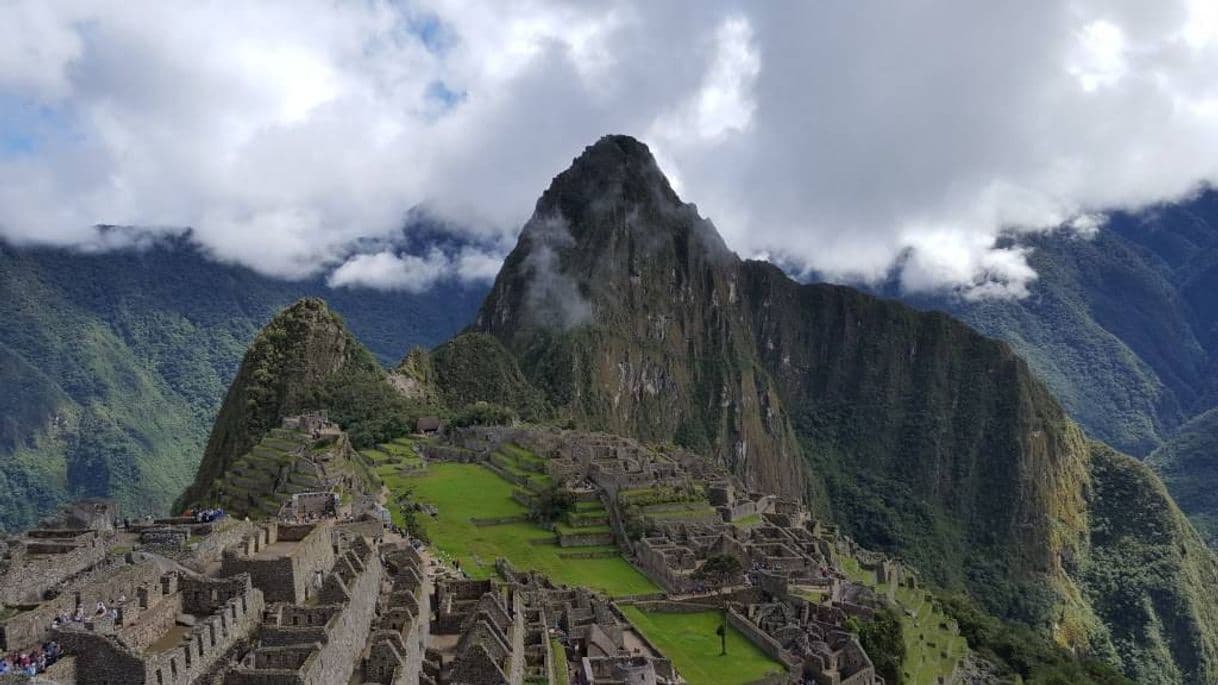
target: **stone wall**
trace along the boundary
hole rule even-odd
[[[64,648],[65,654],[74,657],[77,685],[114,685],[118,683],[136,685],[187,685],[194,682],[220,660],[236,642],[249,636],[260,620],[263,608],[262,595],[252,584],[248,575],[222,581],[229,598],[200,620],[182,637],[178,644],[154,653],[144,653],[112,635],[105,635],[72,626],[54,631],[54,636]],[[160,631],[162,635],[172,626],[171,622]],[[151,638],[141,638],[141,642],[152,644]],[[191,596],[199,594],[196,587]]]
[[[83,608],[85,616],[92,616],[97,602],[102,601],[109,607],[119,606],[120,611],[137,613],[148,606],[146,602],[150,599],[154,601],[163,594],[160,583],[161,570],[151,562],[105,566],[106,572],[95,577],[82,578],[63,587],[61,594],[55,598],[0,622],[0,649],[15,650],[43,642],[55,619],[63,614],[74,615],[78,606]],[[145,603],[142,607],[138,604],[142,590]]]
[[[385,524],[380,520],[371,518],[362,520],[338,523],[334,525],[332,541],[333,544],[348,543],[356,538],[365,538],[375,541],[380,541],[384,534]]]
[[[319,599],[324,602],[342,601],[329,607],[332,611],[319,639],[309,637],[307,642],[259,648],[253,666],[245,665],[229,669],[224,678],[225,685],[278,685],[282,683],[294,683],[298,685],[328,685],[348,682],[366,642],[374,613],[384,570],[374,549],[358,540],[339,560],[334,571],[326,577]],[[272,620],[277,621],[322,607],[282,607]],[[306,657],[302,655],[301,645],[310,650]],[[282,638],[287,634],[281,631],[278,635]]]
[[[182,610],[181,596],[179,592],[168,596],[163,596],[144,611],[136,611],[134,607],[123,609],[122,625],[118,627],[118,635],[127,645],[140,652],[158,640],[175,625],[176,619]]]
[[[193,546],[188,557],[179,560],[183,565],[193,570],[201,572],[205,569],[221,559],[225,549],[241,542],[241,540],[251,535],[257,526],[249,521],[240,521],[235,519],[227,518],[214,525],[211,533],[197,542]]]
[[[110,536],[92,532],[83,534],[79,531],[72,531],[71,537],[34,538],[10,548],[4,575],[0,579],[0,604],[17,605],[40,602],[47,591],[58,586],[72,577],[100,563],[107,555]],[[38,531],[30,531],[32,537]]]
[[[141,545],[162,550],[178,550],[183,549],[191,535],[189,527],[178,525],[167,525],[147,527],[141,530],[139,536]]]
[[[327,492],[313,492],[297,493],[292,495],[292,505],[295,515],[303,517],[314,516],[320,517],[335,510],[335,494]]]
[[[574,547],[597,546],[612,545],[614,542],[614,535],[610,532],[572,532],[559,534],[559,545],[562,547]]]
[[[326,524],[292,525],[281,524],[277,526],[272,525],[257,531],[223,553],[221,576],[249,573],[255,586],[262,591],[267,602],[283,602],[300,603],[312,596],[317,578],[333,567],[334,557],[330,526]],[[269,544],[299,541],[282,556],[266,557],[262,553]]]
[[[802,674],[802,663],[791,654],[782,648],[780,644],[754,624],[733,610],[728,610],[728,623],[764,652],[768,656],[782,664],[787,668],[792,682],[797,682]]]

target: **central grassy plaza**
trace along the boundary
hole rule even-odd
[[[555,533],[528,521],[476,526],[474,520],[524,517],[527,509],[511,497],[513,485],[485,467],[476,464],[432,463],[419,473],[384,480],[393,491],[412,490],[414,500],[433,505],[439,513],[435,517],[419,514],[434,547],[460,562],[461,566],[472,578],[483,578],[494,574],[494,561],[502,556],[518,569],[538,570],[557,583],[585,586],[615,596],[655,593],[660,589],[619,555],[615,547],[559,548]],[[594,553],[598,558],[575,558],[570,555]]]

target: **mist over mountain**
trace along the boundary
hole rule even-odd
[[[1005,340],[1026,360],[1068,411],[1092,435],[1135,456],[1157,455],[1150,463],[1162,471],[1182,507],[1213,540],[1216,507],[1198,494],[1218,489],[1214,476],[1218,455],[1209,440],[1199,440],[1213,423],[1200,418],[1218,404],[1218,193],[1207,190],[1188,202],[1154,207],[1138,213],[1109,213],[1103,226],[1092,234],[1054,233],[1018,241],[1030,250],[1029,262],[1039,275],[1026,298],[977,300],[901,295],[902,299],[920,308],[945,310],[984,333]]]

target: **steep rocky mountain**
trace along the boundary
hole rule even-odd
[[[321,279],[293,282],[264,277],[242,267],[222,264],[208,258],[185,238],[164,240],[143,248],[94,253],[0,246],[0,394],[0,528],[20,529],[72,498],[115,495],[128,513],[163,513],[191,480],[225,390],[234,377],[247,344],[276,311],[305,295],[322,295],[345,316],[352,329],[384,363],[394,362],[410,345],[435,345],[469,321],[486,291],[443,284],[427,295],[329,289]]]
[[[1208,682],[1218,678],[1218,564],[1155,477],[1141,464],[1088,439],[1010,346],[985,337],[942,313],[925,313],[843,287],[797,284],[770,264],[740,260],[727,250],[711,224],[675,195],[644,145],[628,137],[610,135],[589,148],[544,192],[471,328],[495,336],[560,418],[583,426],[705,450],[758,488],[804,496],[867,546],[906,557],[937,585],[969,591],[994,613],[1039,627],[1061,642],[1114,661],[1139,682]]]
[[[288,417],[315,410],[325,410],[350,433],[352,442],[360,447],[411,431],[412,421],[423,409],[410,403],[394,385],[374,356],[352,336],[342,319],[320,299],[306,297],[279,313],[260,331],[244,356],[241,366],[222,403],[192,484],[184,491],[175,506],[209,505],[237,487],[231,482],[233,463],[249,454]]]
[[[479,313],[474,328],[496,336],[517,359],[524,374],[562,412],[587,427],[654,440],[670,440],[717,456],[761,489],[802,496],[806,484],[799,445],[770,373],[759,362],[757,342],[741,310],[739,264],[710,223],[677,197],[643,145],[629,138],[614,136],[589,149],[544,192]]]
[[[1213,521],[1218,513],[1213,503],[1189,493],[1218,490],[1218,455],[1195,453],[1181,464],[1170,461],[1180,450],[1163,446],[1181,436],[1193,443],[1199,426],[1189,421],[1218,405],[1218,192],[1207,191],[1184,203],[1155,207],[1135,214],[1112,213],[1102,229],[1089,237],[1063,232],[1021,239],[1038,274],[1029,297],[1019,300],[968,301],[944,297],[903,296],[918,308],[946,310],[986,334],[1009,342],[1090,434],[1141,458],[1162,447],[1153,463],[1162,470],[1175,497],[1195,522]]]

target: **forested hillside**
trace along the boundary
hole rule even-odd
[[[116,495],[128,512],[164,511],[194,476],[213,419],[249,343],[276,311],[305,295],[323,295],[383,364],[396,363],[411,345],[429,346],[447,338],[473,316],[484,290],[445,285],[422,295],[328,288],[320,279],[296,283],[268,278],[245,268],[210,261],[184,240],[170,240],[144,250],[85,254],[53,249],[19,249],[0,244],[0,424],[0,526],[11,529],[26,525],[64,500],[94,495]]]
[[[1008,341],[1089,434],[1133,455],[1145,457],[1158,450],[1151,464],[1161,472],[1180,505],[1204,531],[1218,515],[1214,502],[1198,494],[1218,490],[1218,452],[1211,450],[1213,421],[1192,421],[1218,405],[1218,192],[1209,191],[1181,204],[1153,208],[1137,214],[1114,213],[1092,237],[1060,232],[1024,240],[1032,250],[1030,261],[1039,276],[1026,299],[971,301],[942,297],[903,297],[919,308],[946,310],[985,334]]]

